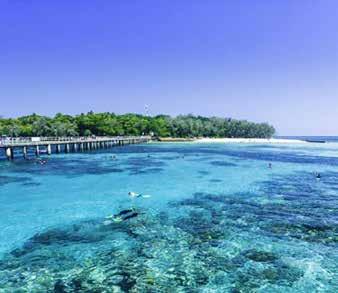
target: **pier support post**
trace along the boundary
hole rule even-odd
[[[73,148],[74,152],[77,152],[78,148],[78,147],[77,143],[74,143]]]
[[[25,145],[23,148],[23,158],[26,159],[27,157],[27,148]]]
[[[84,150],[84,144],[82,143],[80,143],[80,151],[83,152]]]
[[[65,145],[65,152],[68,153],[69,153],[70,149],[70,147],[68,143]]]
[[[8,160],[13,160],[14,156],[13,153],[13,149],[9,147],[7,148],[6,149],[6,156]]]
[[[87,142],[87,150],[90,150],[91,148],[91,143],[89,142]]]
[[[61,151],[61,146],[62,145],[58,144],[56,146],[56,153],[60,153]]]
[[[35,153],[37,157],[39,157],[40,153],[39,145],[36,145]]]
[[[51,149],[51,145],[49,145],[51,144],[47,145],[47,154],[50,155],[51,155],[51,151],[52,153]]]

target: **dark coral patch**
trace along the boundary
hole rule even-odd
[[[209,182],[214,183],[219,183],[224,181],[220,179],[212,179],[210,180],[209,181]]]
[[[230,162],[224,161],[211,161],[210,164],[214,166],[230,167],[233,167],[237,165],[235,164]]]

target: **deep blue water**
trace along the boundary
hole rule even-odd
[[[338,143],[320,144],[260,145],[232,144],[159,144],[153,143],[93,152],[51,156],[45,166],[32,161],[16,160],[12,162],[0,161],[0,292],[338,292]],[[131,191],[151,196],[132,198],[127,193]],[[105,218],[126,211],[121,217]],[[314,172],[320,172],[321,180],[316,179]]]

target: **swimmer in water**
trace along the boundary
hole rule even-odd
[[[137,198],[141,197],[143,198],[147,198],[151,197],[150,195],[146,195],[140,194],[133,192],[128,192],[128,195],[133,198]]]
[[[268,168],[272,169],[270,168],[272,168],[272,164],[270,162],[268,165]]]
[[[316,173],[316,179],[319,180],[321,179],[321,174],[320,173]]]
[[[136,198],[141,196],[142,195],[134,192],[128,192],[128,195],[133,198]]]
[[[124,220],[124,221],[138,216],[138,213],[137,212],[133,212],[133,213],[126,215],[123,220]]]
[[[43,165],[47,163],[47,161],[45,160],[39,159],[35,162],[38,164]]]

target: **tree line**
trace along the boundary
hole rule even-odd
[[[0,118],[0,134],[13,137],[50,136],[89,136],[93,135],[100,136],[145,135],[151,134],[155,136],[164,137],[215,137],[268,138],[272,137],[275,132],[274,127],[266,123],[255,123],[244,120],[239,120],[228,118],[210,117],[206,117],[190,115],[180,115],[175,117],[171,117],[167,115],[147,116],[136,114],[129,114],[117,115],[113,113],[97,113],[90,112],[83,114],[73,116],[59,113],[52,117],[43,116],[34,114],[17,118]]]

